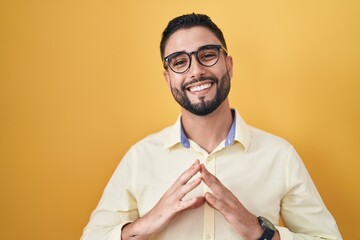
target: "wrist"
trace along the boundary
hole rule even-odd
[[[260,239],[264,231],[264,229],[258,224],[255,229],[255,230],[252,231],[252,233],[251,238],[248,239],[258,240]]]
[[[145,240],[149,239],[150,236],[151,235],[146,232],[146,228],[142,227],[143,225],[145,226],[147,226],[143,224],[143,219],[141,218],[139,218],[133,222],[127,224],[123,226],[121,233],[121,240],[129,240],[127,239],[136,240]]]
[[[263,230],[263,231],[262,235],[257,239],[259,240],[270,240],[274,239],[274,236],[277,231],[274,225],[267,219],[264,217],[260,216],[256,219],[258,219],[259,224]]]
[[[264,231],[259,222],[256,216],[253,216],[252,218],[248,220],[249,225],[244,229],[243,229],[241,233],[239,230],[239,234],[245,239],[252,240],[258,240],[262,235]]]
[[[280,236],[278,229],[277,231],[276,229],[274,236],[272,240],[280,240],[281,239]]]

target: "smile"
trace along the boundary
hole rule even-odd
[[[207,89],[211,87],[212,85],[212,83],[205,83],[203,84],[191,87],[190,87],[187,89],[191,92],[199,92]]]

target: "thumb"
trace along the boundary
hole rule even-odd
[[[208,192],[206,192],[204,196],[206,202],[210,207],[215,208],[216,199],[215,199],[214,195]]]

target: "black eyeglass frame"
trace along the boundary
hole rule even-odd
[[[213,44],[208,44],[210,45],[206,45],[199,47],[197,51],[187,52],[183,51],[175,52],[163,58],[164,66],[165,70],[167,66],[174,72],[180,74],[184,73],[185,72],[190,68],[192,61],[192,55],[195,54],[196,60],[203,66],[207,67],[211,67],[215,65],[218,61],[220,57],[220,49],[221,51],[222,49],[227,57],[228,53],[226,49],[221,45]],[[203,63],[199,60],[198,53],[200,51],[204,49],[208,49],[209,48],[216,48],[218,51],[218,57],[216,61],[212,64],[211,65],[207,65]],[[169,61],[173,56],[176,56],[180,54],[186,54],[189,58],[189,64],[187,68],[183,71],[176,71],[170,66]],[[166,66],[165,64],[166,62]]]

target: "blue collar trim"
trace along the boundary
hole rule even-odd
[[[234,143],[235,137],[236,121],[236,117],[235,110],[233,109],[231,109],[231,111],[233,119],[232,124],[226,139],[225,141],[225,145],[226,147],[230,146]],[[184,130],[181,123],[180,127],[181,129],[181,134],[180,139],[181,143],[184,148],[190,148],[190,144],[189,140],[185,134]]]

